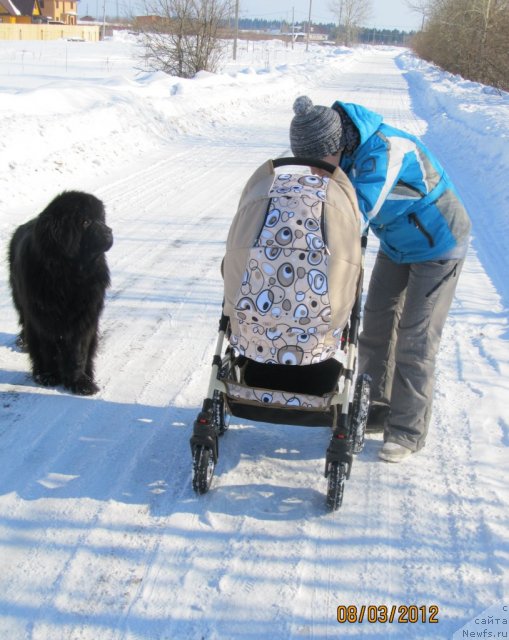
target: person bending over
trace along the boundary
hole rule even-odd
[[[362,331],[359,337],[359,373],[368,373],[372,378],[372,399],[367,429],[384,431],[384,443],[379,453],[380,458],[389,462],[398,462],[424,447],[431,417],[436,357],[442,333],[468,246],[471,224],[465,208],[449,177],[432,153],[414,136],[384,123],[382,116],[361,105],[337,101],[330,107],[314,105],[308,96],[300,96],[293,104],[294,115],[290,127],[291,152],[296,156],[323,160],[341,168],[347,175],[355,188],[361,214],[381,243],[370,280],[364,310]]]

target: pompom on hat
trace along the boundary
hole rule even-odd
[[[338,152],[342,147],[343,130],[340,116],[335,110],[324,106],[314,105],[308,96],[300,96],[294,101],[293,108],[295,114],[290,124],[290,140],[293,156],[315,158],[320,159]]]

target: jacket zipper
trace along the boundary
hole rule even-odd
[[[431,248],[434,246],[434,240],[432,236],[423,225],[415,213],[409,214],[409,219],[421,233],[425,236]]]

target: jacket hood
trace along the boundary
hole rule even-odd
[[[336,100],[336,104],[343,108],[355,125],[359,131],[360,137],[360,145],[364,144],[368,138],[374,134],[382,123],[383,119],[381,115],[366,108],[360,105],[352,103],[344,103]]]

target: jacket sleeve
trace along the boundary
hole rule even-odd
[[[364,144],[349,173],[349,177],[355,188],[359,203],[359,207],[366,221],[370,222],[376,217],[379,224],[387,222],[379,211],[397,182],[402,172],[405,155],[410,149],[404,140],[397,139],[394,145],[382,132],[377,132]]]

